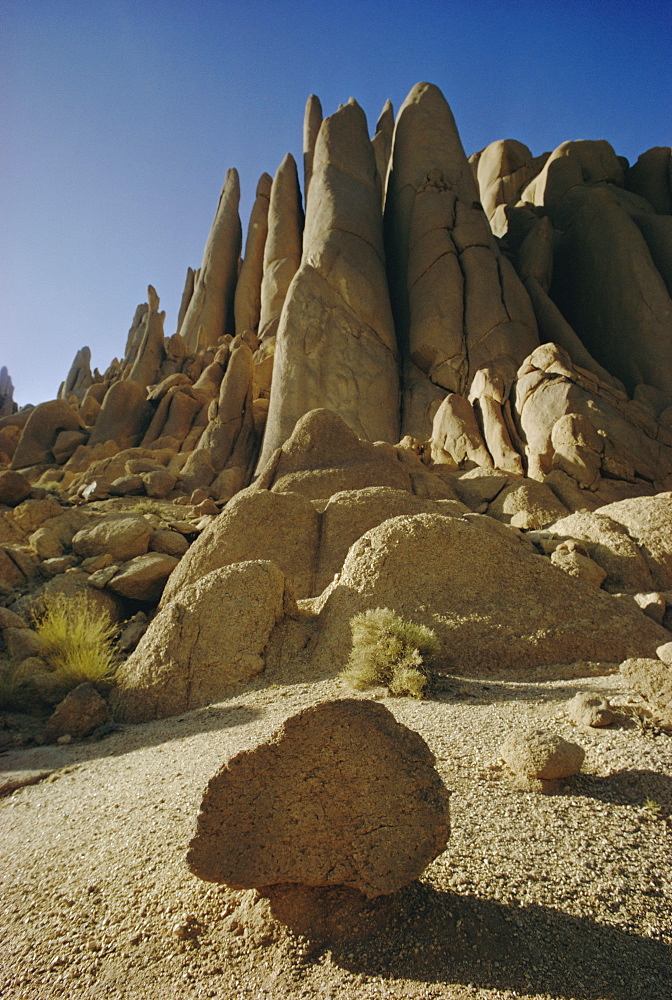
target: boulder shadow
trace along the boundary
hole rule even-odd
[[[606,776],[602,776],[586,773],[580,773],[574,777],[573,790],[574,794],[613,804],[645,807],[647,803],[655,803],[658,807],[661,817],[672,815],[672,778],[665,774],[647,769],[622,769]]]
[[[400,893],[399,904],[386,927],[363,939],[330,945],[332,958],[339,966],[355,974],[428,983],[466,985],[495,990],[516,990],[520,995],[535,994],[566,1000],[669,1000],[672,977],[672,948],[665,943],[541,905],[514,906],[476,897],[440,891],[425,883],[416,882]]]

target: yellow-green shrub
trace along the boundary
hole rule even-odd
[[[34,615],[34,626],[44,645],[41,655],[60,681],[70,688],[87,681],[94,683],[110,679],[115,669],[115,657],[111,642],[114,632],[114,627],[108,615],[98,609],[83,595],[71,599],[61,594],[45,597],[41,610]]]
[[[422,697],[428,682],[431,662],[438,654],[440,647],[439,640],[430,628],[404,620],[388,608],[377,608],[356,615],[351,619],[352,648],[347,665],[341,676],[355,688],[362,689],[379,685],[386,685],[391,695],[407,695],[418,698]]]

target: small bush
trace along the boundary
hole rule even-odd
[[[417,698],[423,697],[429,678],[429,669],[432,659],[439,653],[440,643],[434,632],[425,626],[406,621],[387,608],[377,608],[358,614],[351,619],[352,647],[347,666],[340,676],[359,690],[378,685],[385,685],[391,694],[397,696],[407,695]]]
[[[146,513],[151,514],[162,515],[165,509],[156,501],[152,499],[143,499],[134,504],[133,512]]]
[[[44,644],[43,656],[58,680],[70,688],[87,681],[94,683],[110,679],[115,669],[115,658],[111,642],[115,630],[109,616],[94,607],[84,595],[72,599],[59,594],[45,597],[42,609],[34,615],[34,626]]]
[[[50,494],[56,497],[60,497],[64,493],[65,488],[61,482],[53,480],[51,480],[40,484],[41,488],[45,490]]]

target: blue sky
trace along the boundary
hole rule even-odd
[[[517,137],[536,154],[574,138],[606,138],[632,162],[649,146],[672,144],[672,10],[669,0],[420,0],[383,3],[376,0],[250,0],[246,3],[209,0],[4,0],[0,6],[0,177],[0,363],[9,366],[19,404],[53,399],[77,349],[87,343],[100,370],[122,351],[136,305],[145,300],[147,283],[155,285],[166,313],[166,335],[173,333],[187,265],[198,267],[227,166],[238,167],[242,189],[241,216],[245,228],[259,174],[273,174],[287,150],[300,160],[304,103],[311,91],[319,95],[326,116],[353,95],[366,111],[371,130],[388,96],[396,111],[415,81],[427,80],[439,85],[452,107],[467,154],[498,138]]]

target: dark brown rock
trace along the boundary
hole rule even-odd
[[[45,737],[48,742],[56,742],[61,736],[69,735],[76,739],[86,736],[108,720],[108,710],[106,702],[91,683],[83,683],[72,690],[58,705],[45,726]]]

